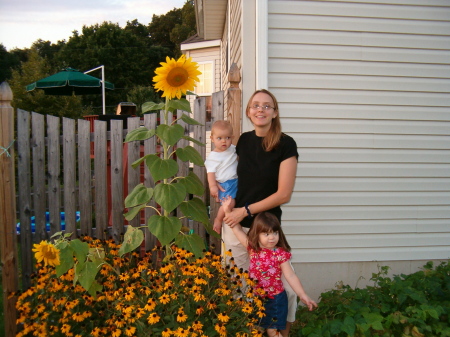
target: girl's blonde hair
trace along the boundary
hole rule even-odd
[[[281,225],[277,217],[273,214],[269,212],[260,212],[255,218],[252,224],[248,233],[248,247],[253,250],[257,252],[261,250],[259,243],[259,233],[266,233],[279,232],[279,240],[276,247],[280,247],[290,252],[291,248],[287,241],[285,236],[282,230]]]
[[[282,134],[279,113],[278,103],[276,97],[269,91],[265,89],[261,89],[254,92],[251,96],[247,104],[246,110],[246,114],[248,118],[250,109],[252,104],[252,101],[255,95],[259,93],[264,93],[270,96],[273,101],[274,106],[273,107],[277,115],[273,119],[269,130],[267,134],[264,138],[262,143],[263,149],[267,152],[271,151],[279,145]]]

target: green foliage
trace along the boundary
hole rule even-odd
[[[190,103],[185,99],[179,100],[169,100],[165,105],[148,102],[144,104],[144,112],[166,108],[163,121],[154,131],[143,127],[133,130],[128,134],[124,142],[140,141],[157,136],[161,144],[162,153],[146,155],[131,164],[135,169],[144,163],[155,182],[155,188],[148,188],[139,183],[129,194],[125,200],[125,207],[129,209],[125,216],[127,220],[131,220],[138,215],[144,207],[153,207],[149,205],[152,200],[163,209],[155,209],[157,214],[151,216],[147,221],[147,225],[150,232],[155,235],[163,246],[167,246],[174,242],[181,247],[192,252],[197,256],[201,256],[202,252],[205,248],[203,240],[195,233],[184,233],[181,220],[185,217],[203,224],[210,235],[218,236],[211,228],[205,204],[201,199],[194,196],[202,196],[205,190],[201,181],[195,173],[191,172],[186,176],[177,176],[179,168],[175,155],[182,161],[188,161],[194,165],[203,166],[204,162],[201,156],[196,149],[189,145],[183,148],[178,147],[174,152],[175,145],[184,137],[184,128],[176,122],[179,118],[188,124],[199,125],[197,121],[179,110],[178,119],[169,123],[168,118],[168,112],[181,108],[190,113]],[[123,253],[130,252],[134,246],[143,240],[133,237],[135,230],[125,232],[124,240],[135,243],[124,249]]]
[[[74,97],[58,97],[46,95],[42,92],[27,93],[23,87],[37,80],[56,73],[68,66],[83,71],[87,71],[101,65],[105,65],[105,79],[115,85],[115,90],[106,94],[107,113],[115,113],[118,103],[126,101],[137,104],[137,115],[142,115],[142,104],[149,100],[157,102],[161,99],[152,89],[154,71],[166,57],[180,56],[180,43],[195,33],[195,18],[193,1],[187,1],[182,9],[175,9],[164,15],[154,16],[155,21],[148,24],[139,23],[136,19],[127,22],[124,28],[115,23],[107,21],[90,26],[84,26],[80,32],[75,30],[68,39],[54,43],[38,39],[30,48],[8,51],[0,43],[0,82],[12,80],[15,70],[14,80],[20,89],[14,89],[13,94],[16,99],[14,107],[30,111],[74,118],[87,114],[101,114],[102,95],[86,95]],[[32,57],[34,76],[29,76],[29,62]],[[44,66],[37,64],[33,52],[43,60]],[[89,74],[96,77],[101,77],[100,70]]]
[[[392,278],[386,277],[389,267],[381,267],[379,272],[373,274],[371,280],[375,284],[362,289],[357,288],[353,289],[346,285],[341,285],[330,291],[321,294],[321,300],[317,310],[310,312],[305,308],[300,309],[297,314],[297,323],[292,330],[292,335],[313,337],[326,336],[383,336],[387,337],[408,336],[418,337],[433,336],[450,336],[450,265],[448,261],[439,265],[433,270],[433,262],[428,262],[421,271],[408,275],[397,275]]]
[[[56,266],[56,276],[60,277],[73,268],[74,272],[73,287],[78,282],[82,287],[88,291],[91,296],[96,296],[96,292],[101,290],[101,286],[96,281],[97,274],[105,262],[105,255],[102,248],[90,248],[88,243],[84,242],[79,239],[69,240],[67,239],[73,234],[69,233],[64,234],[61,232],[57,232],[51,237],[55,239],[55,247],[59,250],[60,260],[60,264]]]
[[[83,108],[81,98],[77,96],[63,96],[45,95],[44,90],[35,90],[32,92],[26,92],[26,85],[30,84],[40,79],[52,75],[51,68],[47,60],[40,56],[38,50],[32,49],[29,52],[27,61],[22,63],[20,71],[16,70],[12,70],[12,77],[9,83],[13,94],[12,106],[23,110],[36,112],[42,114],[49,114],[55,116],[74,118],[79,118],[83,115],[88,114],[92,111],[87,106]]]

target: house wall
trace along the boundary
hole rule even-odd
[[[393,274],[416,272],[427,260],[450,259],[450,2],[441,0],[363,1],[270,1],[268,5],[268,87],[279,100],[283,131],[295,138],[300,153],[295,189],[290,203],[283,207],[283,226],[293,250],[295,268],[309,292],[315,297],[341,280],[354,287],[360,275],[366,278],[357,285],[363,286],[380,265],[391,265]]]

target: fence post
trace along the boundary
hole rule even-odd
[[[241,94],[241,90],[239,86],[241,79],[240,71],[236,63],[233,63],[230,68],[228,75],[228,80],[230,85],[228,91],[228,109],[227,118],[232,125],[235,137],[233,139],[233,144],[236,145],[238,139],[241,132],[241,100],[242,102]]]
[[[16,296],[8,296],[18,290],[17,260],[16,237],[16,227],[15,182],[14,159],[14,111],[10,103],[13,97],[12,92],[7,82],[3,82],[0,86],[0,245],[2,270],[3,302],[5,329],[5,337],[12,337],[16,335],[16,311],[15,306],[16,300]]]

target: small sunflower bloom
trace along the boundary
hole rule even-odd
[[[34,249],[33,247],[32,251],[35,252],[35,257],[38,263],[43,262],[46,266],[49,265],[54,266],[54,267],[60,264],[60,260],[59,251],[54,245],[43,240],[38,244],[34,244]]]

